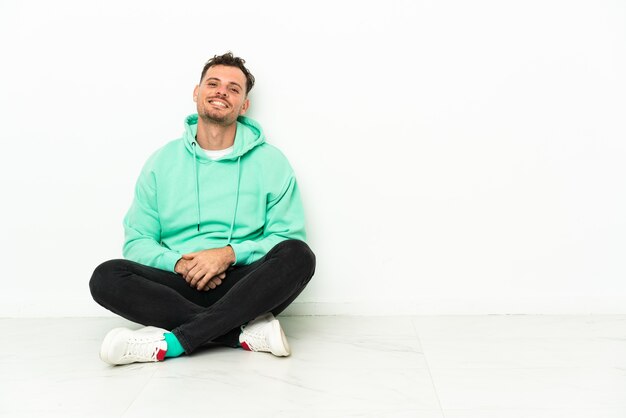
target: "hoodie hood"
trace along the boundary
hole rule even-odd
[[[252,119],[244,116],[239,116],[237,122],[237,126],[234,144],[232,153],[220,158],[215,161],[237,159],[255,147],[265,142],[265,136],[259,123]],[[185,131],[183,137],[186,149],[192,154],[195,154],[198,162],[203,163],[211,162],[204,152],[198,152],[199,145],[196,139],[198,123],[198,114],[192,114],[185,119]]]

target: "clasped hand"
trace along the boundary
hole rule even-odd
[[[185,254],[178,261],[175,266],[175,272],[181,274],[188,284],[200,291],[206,291],[217,288],[226,277],[226,270],[234,263],[235,259],[234,252],[230,246],[225,246],[227,247],[199,251],[193,253]]]

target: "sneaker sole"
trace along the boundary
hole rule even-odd
[[[289,344],[280,324],[278,320],[274,319],[275,320],[271,321],[272,331],[269,342],[271,349],[271,353],[276,356],[289,356],[291,353]]]

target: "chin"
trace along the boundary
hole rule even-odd
[[[234,120],[230,120],[227,116],[219,116],[211,115],[210,113],[206,112],[205,113],[199,114],[200,118],[204,121],[210,123],[226,126],[230,125],[235,122],[236,122],[236,117]]]

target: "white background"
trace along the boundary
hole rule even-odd
[[[626,76],[626,2],[616,0],[466,1],[332,1],[298,2],[43,1],[0,0],[0,165],[2,230],[0,316],[106,315],[90,298],[87,284],[94,267],[106,259],[121,257],[122,219],[130,203],[135,180],[146,158],[157,148],[182,134],[184,117],[196,110],[191,95],[206,59],[229,50],[245,58],[258,83],[251,95],[251,116],[262,122],[270,141],[288,156],[298,175],[307,214],[310,243],[319,258],[316,276],[290,312],[367,314],[412,313],[626,313]]]

